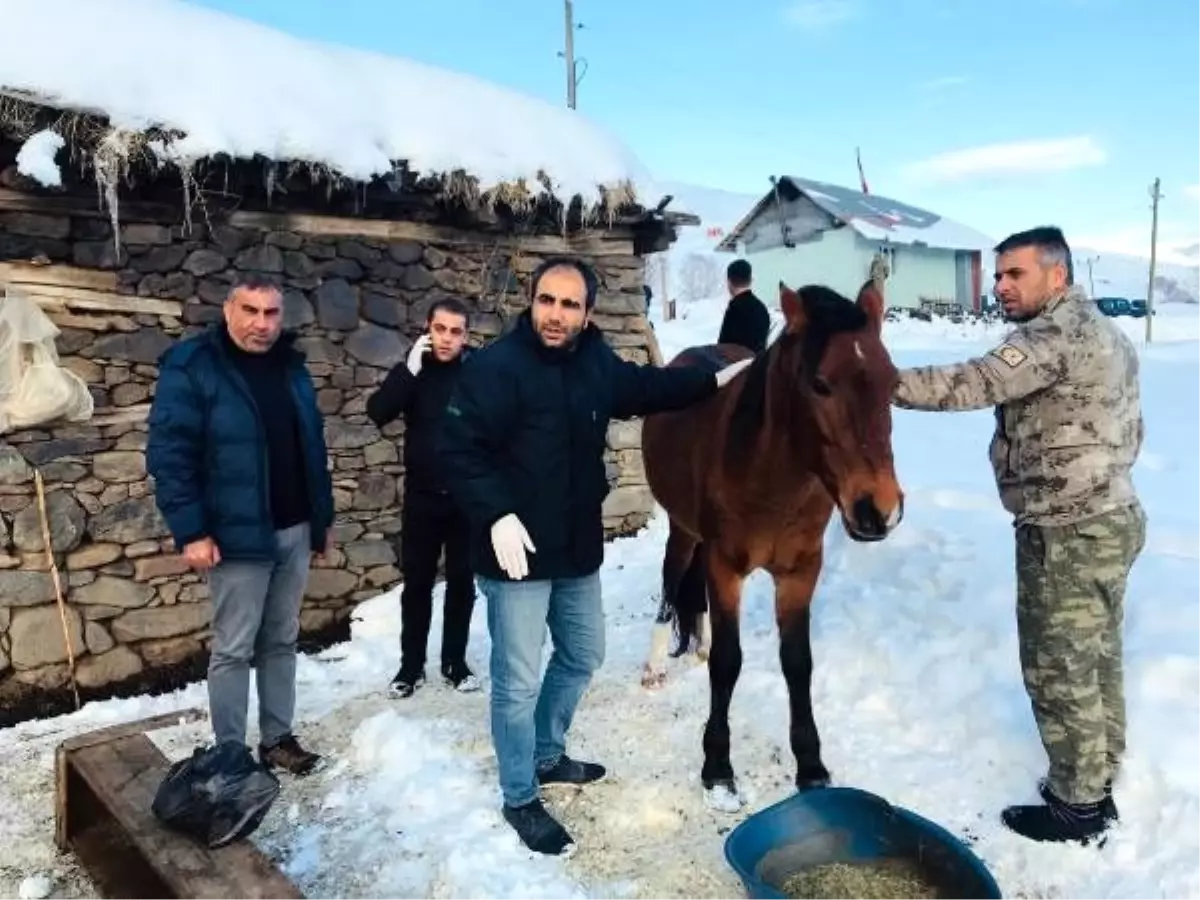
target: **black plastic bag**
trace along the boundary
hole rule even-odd
[[[219,847],[250,835],[261,823],[280,791],[280,782],[274,774],[253,758],[248,748],[240,742],[230,741],[207,748],[197,748],[191,757],[178,761],[171,766],[159,787],[152,805],[154,815],[167,826],[196,838],[211,848]]]

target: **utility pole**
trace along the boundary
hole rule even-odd
[[[1160,189],[1160,178],[1156,177],[1150,190],[1152,201],[1152,223],[1148,289],[1147,293],[1145,338],[1147,345],[1152,341],[1152,323],[1154,312],[1153,296],[1156,265],[1156,250],[1159,202],[1162,197]]]
[[[564,0],[565,34],[565,56],[567,83],[567,104],[570,109],[576,109],[576,92],[577,84],[573,34],[575,30],[573,12],[573,0]]]
[[[1089,289],[1089,293],[1092,299],[1095,299],[1095,295],[1093,273],[1093,264],[1099,260],[1099,255],[1087,257],[1085,261],[1088,269]]]

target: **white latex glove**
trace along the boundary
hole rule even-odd
[[[407,358],[407,367],[414,376],[418,374],[422,366],[423,355],[431,349],[431,334],[425,333],[420,336],[414,343]]]
[[[491,528],[491,539],[494,552],[501,569],[513,579],[520,580],[528,576],[529,570],[525,551],[535,552],[535,548],[524,526],[515,514],[507,514],[495,522]]]
[[[727,366],[719,370],[715,374],[718,390],[726,384],[741,371],[753,363],[755,357],[750,357]]]

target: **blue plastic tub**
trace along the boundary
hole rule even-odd
[[[786,898],[780,887],[787,878],[804,868],[827,863],[864,861],[884,857],[899,857],[918,861],[925,875],[943,897],[966,898],[1002,898],[999,887],[983,862],[961,841],[940,826],[908,810],[892,805],[877,795],[855,788],[833,787],[799,792],[748,817],[730,832],[725,843],[725,857],[741,879],[750,898]]]

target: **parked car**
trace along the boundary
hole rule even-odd
[[[1111,317],[1129,316],[1135,318],[1144,318],[1147,314],[1149,308],[1145,299],[1130,299],[1122,297],[1100,297],[1095,300],[1097,305],[1104,314]]]
[[[1131,302],[1127,298],[1121,297],[1098,297],[1095,301],[1101,312],[1110,317],[1130,316],[1134,315]]]

